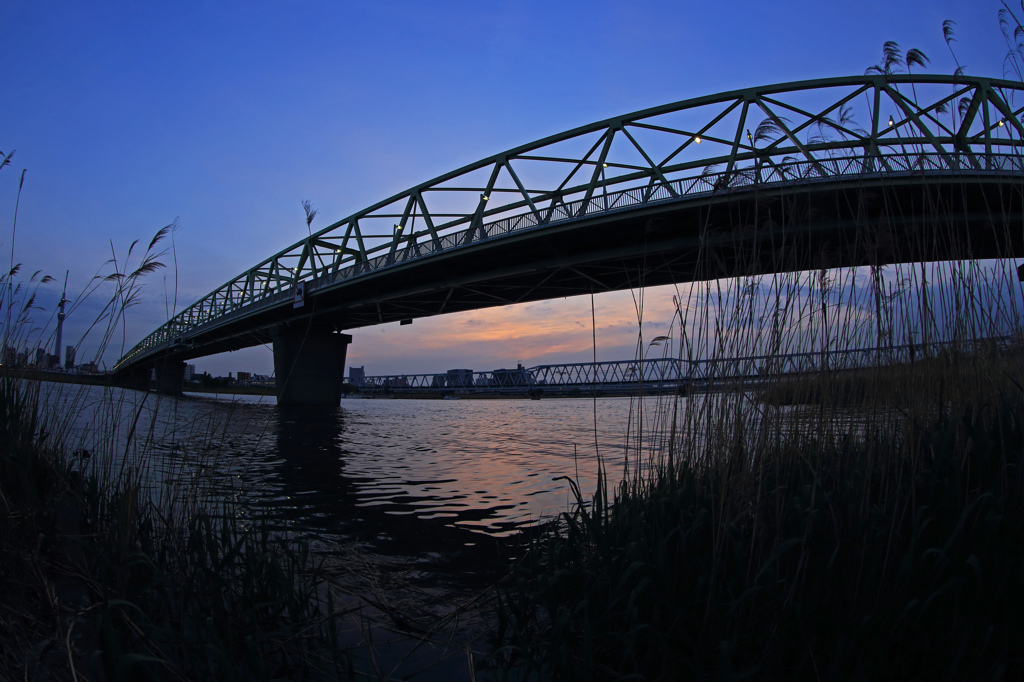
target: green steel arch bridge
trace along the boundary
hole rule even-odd
[[[338,404],[349,329],[499,305],[669,283],[786,271],[946,259],[1024,256],[1024,83],[979,77],[930,75],[869,75],[795,82],[732,91],[659,106],[587,125],[508,150],[425,182],[333,223],[238,275],[170,319],[122,357],[114,369],[129,384],[147,382],[154,366],[160,391],[180,392],[183,360],[273,342],[280,403]]]

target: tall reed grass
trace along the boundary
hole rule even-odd
[[[159,397],[122,389],[34,383],[0,376],[0,681],[31,679],[150,680],[177,679],[340,679],[352,674],[351,662],[337,646],[336,612],[306,543],[289,539],[256,516],[243,518],[229,502],[211,503],[192,470],[201,467],[183,456],[179,473],[155,470],[154,433]],[[160,267],[158,247],[169,228],[159,231],[136,263],[112,261],[113,273],[97,278],[115,289],[96,324],[102,349],[122,337],[126,310],[136,302],[144,277]],[[5,340],[39,333],[31,327],[32,296],[26,297]],[[80,439],[83,428],[94,436],[87,450]],[[77,419],[83,410],[93,415],[87,425]]]
[[[614,679],[955,680],[1024,679],[1024,419],[1024,338],[1021,334],[1022,292],[1012,257],[1020,190],[989,207],[990,235],[968,231],[957,214],[956,184],[939,192],[923,188],[917,195],[877,187],[852,196],[852,206],[873,204],[875,211],[854,212],[851,245],[814,244],[785,228],[803,221],[810,206],[798,197],[760,200],[735,222],[782,236],[771,247],[777,275],[743,276],[769,247],[737,252],[732,271],[722,272],[723,258],[710,251],[702,253],[691,285],[678,287],[675,320],[658,338],[664,350],[684,360],[718,359],[686,395],[638,401],[633,451],[625,472],[604,472],[592,495],[574,487],[575,503],[515,568],[516,584],[501,593],[500,658],[509,679],[609,680]],[[980,262],[970,256],[972,239],[998,243],[1005,258]],[[857,268],[834,268],[838,248],[855,248],[868,264]],[[841,351],[866,348],[860,364],[840,364]],[[813,359],[796,372],[788,356],[809,352]],[[821,264],[815,271],[791,271],[810,257]],[[939,252],[948,260],[928,263],[924,255]],[[837,211],[850,194],[834,193]],[[755,355],[757,362],[729,362]]]

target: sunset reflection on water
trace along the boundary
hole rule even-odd
[[[260,515],[289,530],[317,538],[356,538],[372,543],[401,535],[406,543],[416,541],[420,533],[457,532],[461,544],[472,544],[482,537],[506,537],[568,509],[572,499],[566,476],[577,481],[585,496],[593,492],[599,471],[594,442],[613,483],[621,474],[627,432],[636,433],[637,402],[628,398],[461,400],[345,399],[339,409],[279,408],[271,397],[189,395],[176,400],[130,393],[122,408],[126,415],[142,414],[135,431],[145,436],[137,449],[155,489],[170,485],[200,485],[208,499],[234,502],[245,515]],[[100,412],[106,398],[92,396],[77,421],[82,443],[108,436],[109,430],[90,423],[92,412]],[[647,398],[644,414],[654,414],[658,398]]]

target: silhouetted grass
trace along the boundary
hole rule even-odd
[[[229,503],[209,504],[198,482],[184,475],[171,485],[154,472],[147,434],[137,432],[147,411],[156,409],[144,394],[105,388],[96,403],[88,388],[54,384],[42,398],[39,383],[6,376],[0,377],[0,682],[28,679],[152,680],[207,679],[221,680],[339,678],[351,673],[351,662],[337,646],[332,598],[304,542],[292,541],[256,518],[242,519]],[[161,266],[155,249],[171,226],[158,232],[135,266],[112,259],[113,274],[94,278],[94,284],[112,283],[114,291],[95,324],[102,350],[123,333],[125,311],[137,300],[145,276]],[[16,348],[35,338],[30,317],[35,295],[11,286],[18,313],[2,334],[5,342]],[[103,435],[92,452],[70,450],[77,411],[86,409],[94,415],[92,427]],[[18,273],[14,267],[0,286]]]
[[[680,288],[667,347],[682,361],[715,360],[688,395],[636,403],[636,435],[628,434],[629,464],[621,475],[604,472],[591,495],[574,487],[575,502],[514,568],[515,583],[501,592],[498,662],[508,679],[630,680],[1024,680],[1024,354],[1021,350],[1022,292],[1012,242],[1020,197],[1015,191],[986,206],[992,238],[1007,260],[981,263],[972,256],[971,240],[985,236],[958,218],[957,189],[903,194],[882,186],[803,205],[798,197],[761,196],[752,208],[737,205],[730,223],[773,235],[770,242],[747,250],[702,245],[690,286]],[[847,243],[805,241],[801,219],[823,209],[850,215]],[[843,248],[858,253],[865,267],[839,269],[832,265]],[[874,348],[872,360],[840,367],[841,352]],[[777,275],[743,276],[767,260]],[[789,364],[795,356],[816,358],[801,370]],[[809,261],[821,263],[816,271],[793,271]],[[704,235],[716,234],[723,226],[706,224]],[[922,263],[937,252],[950,261]],[[756,367],[732,361],[759,357]],[[651,350],[640,339],[637,358]]]
[[[57,444],[49,443],[32,385],[0,379],[0,591],[3,595],[0,627],[0,679],[75,679],[75,673],[106,680],[167,679],[305,679],[321,670],[340,677],[349,663],[335,647],[333,606],[316,592],[322,586],[306,546],[276,535],[258,521],[244,526],[227,508],[218,513],[157,505],[144,491],[140,473],[128,469],[113,478],[80,474]]]
[[[580,495],[561,526],[530,554],[518,571],[518,587],[503,594],[503,634],[509,662],[544,679],[807,679],[855,680],[1020,679],[1024,672],[1024,485],[1024,402],[1019,392],[1000,392],[924,423],[910,422],[829,443],[817,441],[811,433],[753,453],[738,443],[712,462],[670,461],[614,488],[604,478],[589,502]]]

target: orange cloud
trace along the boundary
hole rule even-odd
[[[595,331],[593,327],[590,296],[575,297],[499,307],[416,320],[413,325],[402,326],[391,324],[352,332],[354,339],[348,355],[348,365],[365,364],[371,373],[424,373],[458,367],[468,367],[479,370],[495,368],[521,362],[528,365],[547,363],[587,361],[593,357]],[[644,339],[665,333],[674,313],[672,298],[676,291],[674,287],[658,287],[634,294],[628,291],[595,295],[593,317],[596,321],[596,339],[599,359],[625,359],[632,357],[640,328],[637,311],[637,298],[643,298]]]

